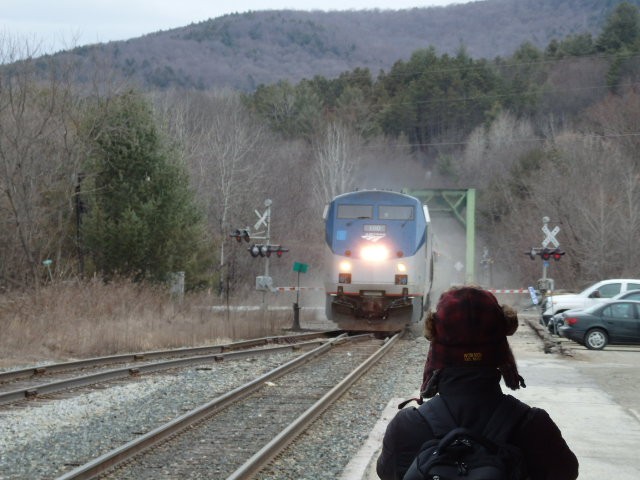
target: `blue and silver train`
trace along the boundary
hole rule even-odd
[[[431,245],[430,219],[427,207],[414,197],[396,192],[377,190],[363,190],[337,196],[326,206],[324,211],[326,250],[325,272],[326,316],[342,329],[356,331],[391,332],[400,330],[410,323],[419,322],[428,306],[433,273]]]

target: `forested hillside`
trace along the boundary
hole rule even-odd
[[[72,51],[74,58],[84,61],[84,75],[89,77],[96,64],[111,64],[122,74],[135,79],[143,89],[178,87],[203,89],[226,87],[250,91],[261,85],[283,80],[296,81],[318,75],[331,78],[354,68],[367,68],[373,72],[386,71],[398,60],[407,60],[415,50],[434,47],[437,54],[454,54],[462,47],[473,59],[511,56],[525,41],[542,49],[553,39],[562,39],[569,35],[599,32],[606,17],[621,0],[482,0],[449,6],[392,11],[382,10],[313,12],[291,11],[262,11],[224,16],[183,27],[129,40],[91,46],[81,46]],[[640,0],[632,0],[631,4],[640,5]]]
[[[358,66],[330,75],[319,70],[305,80],[281,79],[245,92],[213,88],[134,89],[111,64],[77,65],[74,56],[35,57],[6,41],[0,45],[4,67],[0,71],[0,290],[38,289],[45,284],[95,276],[109,280],[119,277],[162,283],[184,270],[189,289],[208,289],[239,299],[254,287],[253,277],[262,273],[262,266],[229,236],[231,230],[255,223],[254,212],[268,198],[273,201],[272,230],[291,252],[272,262],[270,272],[280,285],[292,280],[291,261],[303,259],[315,274],[322,272],[322,206],[334,195],[357,188],[477,188],[479,246],[490,249],[497,281],[509,281],[511,285],[532,284],[541,272],[523,253],[539,240],[541,216],[549,216],[562,227],[561,242],[567,254],[552,272],[558,284],[569,287],[605,277],[636,277],[640,266],[635,250],[640,230],[640,165],[638,161],[640,113],[640,12],[632,2],[619,2],[605,15],[588,19],[601,29],[578,31],[538,46],[531,42],[512,46],[512,53],[482,59],[459,47],[454,54],[442,53],[436,47],[416,48],[392,61],[383,73]],[[562,2],[536,1],[540,9],[555,5],[560,15]],[[566,2],[594,7],[614,2]],[[465,6],[469,8],[503,4],[490,1]]]

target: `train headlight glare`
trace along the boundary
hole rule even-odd
[[[351,263],[347,261],[341,261],[339,265],[339,271],[342,272],[350,272],[351,270]]]
[[[398,271],[401,272],[406,272],[407,270],[406,265],[402,263],[399,263],[397,266]]]
[[[370,245],[363,247],[360,253],[361,258],[366,261],[383,261],[389,258],[389,250],[385,246],[381,245]]]

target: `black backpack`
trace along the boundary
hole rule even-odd
[[[508,443],[512,434],[532,408],[509,395],[505,395],[501,401],[481,434],[457,425],[441,396],[434,397],[431,401],[423,405],[417,410],[430,426],[436,438],[425,442],[409,469],[402,480],[446,480],[450,479],[467,480],[519,480],[527,478],[526,468],[523,455],[519,448]]]

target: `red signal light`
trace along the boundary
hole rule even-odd
[[[551,257],[551,251],[545,247],[540,254],[542,259],[545,260],[549,260]]]
[[[230,235],[230,237],[235,238],[237,242],[241,243],[240,242],[244,239],[247,242],[251,241],[250,240],[250,234],[248,230],[246,229],[241,230],[239,229],[235,229]]]

